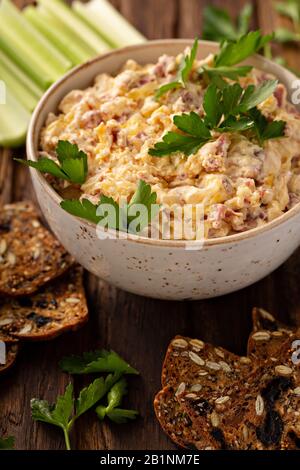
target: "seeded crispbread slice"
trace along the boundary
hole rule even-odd
[[[184,412],[177,400],[175,394],[176,392],[172,386],[165,386],[156,396],[154,400],[154,409],[158,420],[161,426],[164,431],[176,445],[182,448],[202,450],[206,448],[208,444],[204,438],[198,435],[196,431],[192,428],[192,423],[186,412]]]
[[[30,340],[47,340],[55,337],[67,330],[74,330],[78,328],[86,322],[88,318],[88,310],[82,280],[82,270],[79,266],[75,266],[62,276],[49,284],[46,285],[36,293],[25,297],[6,298],[0,306],[0,334],[7,337]]]
[[[162,427],[175,443],[181,447],[203,449],[210,448],[210,436],[203,433],[199,433],[194,430],[176,397],[184,391],[190,396],[201,390],[208,393],[217,386],[221,388],[228,384],[240,379],[240,375],[247,365],[252,362],[248,358],[236,356],[222,348],[213,346],[200,340],[180,336],[176,336],[171,342],[168,348],[163,367],[162,378],[163,389],[156,397],[154,404],[157,417]]]
[[[16,343],[5,343],[6,345],[6,360],[5,364],[0,364],[0,374],[5,372],[14,365],[15,361],[16,361],[19,349],[19,345]],[[3,341],[2,337],[0,335],[0,340]]]
[[[209,393],[201,391],[194,393],[193,396],[185,391],[177,396],[181,409],[187,413],[192,422],[193,429],[199,434],[210,437],[210,445],[212,449],[226,449],[253,450],[299,449],[300,429],[299,423],[300,381],[300,366],[293,363],[291,346],[299,331],[283,342],[277,352],[277,358],[273,357],[265,361],[259,361],[241,376],[241,381],[221,388],[216,387]]]
[[[203,341],[180,336],[176,336],[171,342],[168,348],[164,362],[162,372],[162,386],[170,385],[176,388],[184,382],[188,392],[192,386],[202,385],[201,386],[213,387],[216,382],[216,377],[218,377],[218,382],[220,386],[228,381],[231,382],[239,379],[240,373],[252,360],[248,358],[238,356],[220,347],[216,347],[208,343],[204,343]]]
[[[247,349],[249,357],[265,360],[277,354],[277,350],[281,347],[283,342],[295,333],[296,328],[289,327],[278,321],[272,314],[261,308],[254,308],[252,312],[253,330],[249,336]]]
[[[14,296],[27,295],[37,291],[39,287],[62,274],[73,264],[74,260],[65,250],[55,238],[41,223],[34,207],[31,202],[20,202],[14,204],[6,205],[1,209],[0,216],[0,293]]]

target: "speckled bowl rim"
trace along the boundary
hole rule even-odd
[[[182,44],[183,48],[192,44],[192,39],[165,39],[161,40],[152,40],[142,44],[130,46],[114,50],[96,57],[81,65],[74,68],[51,86],[42,97],[37,106],[31,118],[28,130],[26,147],[27,149],[27,156],[36,161],[39,156],[34,144],[36,140],[36,125],[40,114],[49,99],[59,88],[63,84],[74,76],[78,71],[88,67],[92,64],[100,61],[110,56],[116,56],[128,51],[128,59],[131,52],[146,48],[153,48],[175,44]],[[251,229],[247,231],[231,235],[204,240],[201,245],[204,248],[214,246],[231,244],[248,239],[253,238],[261,234],[269,231],[283,224],[300,213],[300,202],[294,206],[294,207],[275,219],[265,225]],[[126,234],[126,239],[135,242],[147,245],[151,245],[174,248],[186,248],[187,244],[196,244],[200,241],[168,240],[162,240],[130,234]],[[55,202],[60,210],[60,203],[62,199],[59,195],[52,187],[41,173],[31,169],[32,178],[39,180],[44,189]],[[275,75],[277,70],[285,74],[292,80],[298,79],[294,74],[283,67],[261,56],[255,56],[262,64],[266,64],[268,68],[273,69],[269,71]],[[80,218],[77,218],[83,226],[96,230],[96,224],[90,222]],[[204,44],[216,47],[217,43],[210,41],[200,40],[199,45]],[[106,231],[113,238],[118,238],[116,231],[112,229]]]

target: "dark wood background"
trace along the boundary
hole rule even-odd
[[[271,310],[281,319],[289,323],[300,323],[300,251],[297,251],[287,262],[271,275],[253,286],[233,294],[210,300],[190,302],[174,302],[158,301],[136,296],[117,289],[88,274],[85,279],[90,311],[90,322],[77,333],[65,335],[50,343],[25,344],[15,367],[0,379],[0,435],[15,435],[17,449],[64,449],[64,444],[60,431],[50,426],[33,422],[30,415],[30,399],[35,396],[52,400],[63,391],[70,378],[59,370],[58,361],[62,356],[101,347],[112,348],[122,355],[141,372],[141,377],[130,379],[130,393],[126,404],[138,409],[142,415],[136,422],[121,426],[99,423],[93,411],[80,418],[71,436],[73,448],[82,450],[87,449],[154,450],[175,448],[161,430],[155,418],[152,405],[154,396],[160,387],[160,375],[162,362],[169,340],[176,334],[191,335],[223,346],[237,353],[245,353],[246,341],[251,326],[250,315],[253,306],[258,305]],[[197,0],[112,0],[113,4],[138,28],[149,38],[194,37],[201,34],[202,14],[203,7],[208,4],[222,5],[235,14],[246,1],[228,0],[211,1]],[[24,151],[0,150],[0,205],[12,201],[35,198],[27,169],[13,163],[12,156],[16,154],[24,155]],[[272,0],[258,0],[253,2],[255,10],[252,27],[260,27],[265,32],[271,32],[276,25],[287,23],[278,17],[272,8]],[[299,62],[299,49],[290,47],[283,52],[285,56],[295,68]],[[79,391],[92,378],[79,376],[74,379],[75,392]],[[15,1],[20,7],[31,2],[25,1]]]

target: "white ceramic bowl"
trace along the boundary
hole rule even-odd
[[[154,240],[136,236],[130,236],[126,239],[112,239],[100,240],[96,235],[96,228],[93,224],[70,215],[60,208],[60,197],[47,182],[42,174],[31,169],[32,179],[40,206],[50,226],[65,248],[89,271],[118,287],[137,294],[164,299],[202,299],[221,295],[240,289],[257,281],[267,275],[287,259],[300,244],[300,204],[265,226],[227,237],[207,240],[201,250],[188,251],[184,242]],[[27,149],[28,158],[36,161],[38,157],[39,134],[49,112],[56,111],[58,103],[70,91],[77,88],[85,88],[92,83],[97,74],[104,72],[116,74],[127,59],[133,59],[140,63],[154,63],[161,54],[177,55],[192,43],[187,40],[161,40],[117,50],[95,59],[73,70],[52,86],[42,98],[33,115],[28,132]],[[285,69],[259,56],[255,56],[249,63],[261,69],[275,74],[291,93],[291,84],[295,77]],[[199,49],[199,58],[204,58],[209,53],[217,51],[217,44],[200,40]]]

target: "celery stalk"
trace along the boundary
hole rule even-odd
[[[108,45],[75,14],[69,6],[59,0],[38,0],[38,3],[42,5],[56,17],[65,23],[65,25],[79,37],[80,37],[82,41],[90,47],[96,54],[105,52],[110,49]]]
[[[41,12],[41,10],[32,6],[28,6],[23,10],[23,14],[32,25],[50,41],[75,65],[81,64],[91,58],[92,54],[87,53],[83,48],[70,38],[63,28],[60,27],[55,21],[55,17],[49,15],[49,18],[45,18]]]
[[[14,62],[10,60],[8,56],[0,50],[0,64],[1,64],[26,87],[26,89],[30,91],[32,95],[39,99],[43,95],[43,90],[31,79],[22,70],[22,69],[17,66]]]
[[[0,146],[5,147],[16,147],[21,145],[25,142],[28,125],[30,119],[30,115],[25,109],[15,98],[10,90],[6,88],[6,104],[0,104]]]
[[[92,48],[86,43],[82,41],[82,40],[75,31],[69,28],[66,25],[63,20],[56,16],[50,11],[46,9],[43,5],[39,4],[36,9],[41,17],[50,24],[53,25],[54,28],[64,32],[64,33],[72,44],[74,44],[77,48],[90,57],[97,55],[96,51]]]
[[[14,94],[15,98],[17,98],[20,103],[29,111],[33,111],[37,104],[38,98],[31,93],[18,79],[15,75],[12,74],[1,62],[1,57],[0,60],[0,78],[5,84]]]
[[[41,73],[41,69],[30,59],[30,54],[28,57],[28,54],[24,55],[21,50],[18,49],[18,43],[12,39],[11,41],[11,36],[5,34],[5,30],[2,28],[0,36],[0,50],[4,51],[9,58],[13,61],[34,81],[45,91],[53,82],[49,76],[45,73]],[[1,26],[1,17],[0,19],[0,28]]]
[[[74,1],[72,5],[74,10],[84,21],[107,41],[113,47],[121,47],[129,45],[141,43],[146,41],[146,38],[131,25],[107,0],[92,0],[84,5],[79,1]]]
[[[2,0],[0,8],[0,16],[15,37],[19,38],[19,42],[23,45],[21,50],[29,50],[31,54],[35,56],[45,71],[55,80],[67,71],[72,65],[68,59],[64,56],[41,34],[35,29],[32,26],[16,7],[8,0]]]

